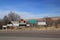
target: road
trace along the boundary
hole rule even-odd
[[[0,39],[3,40],[60,40],[60,31],[23,31],[19,32],[13,31],[9,31],[7,32],[0,32]]]

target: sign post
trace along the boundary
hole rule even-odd
[[[29,20],[29,22],[32,26],[36,26],[35,25],[37,21],[32,19],[33,20]]]

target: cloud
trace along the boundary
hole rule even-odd
[[[54,13],[36,13],[36,14],[29,12],[24,12],[16,11],[14,12],[18,14],[22,17],[20,18],[27,19],[32,19],[39,18],[48,17],[46,16],[51,17],[58,16],[56,12],[56,14]]]
[[[0,10],[0,18],[2,18],[6,15],[8,15],[9,11]]]
[[[40,13],[34,14],[30,12],[24,12],[16,11],[12,11],[21,16],[21,18],[26,19],[34,19],[32,18],[36,19],[34,18],[40,18],[50,16],[48,17],[55,16],[57,15],[53,13],[42,13],[38,14]],[[8,15],[10,11],[9,10],[5,10],[4,12],[4,10],[0,10],[0,18],[2,18],[6,15]]]

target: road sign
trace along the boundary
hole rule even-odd
[[[38,21],[34,20],[29,20],[29,21],[30,24],[34,24]]]

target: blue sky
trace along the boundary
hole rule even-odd
[[[0,18],[4,18],[2,17],[6,15],[11,11],[12,11],[20,15],[21,17],[26,19],[31,18],[39,18],[48,16],[52,17],[53,16],[60,16],[60,0],[0,0]]]

